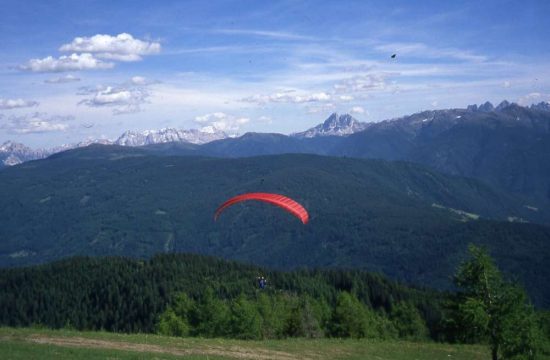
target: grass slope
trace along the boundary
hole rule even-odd
[[[64,330],[59,331],[21,328],[0,328],[0,352],[5,359],[102,359],[106,358],[129,359],[173,359],[177,358],[192,359],[270,359],[279,360],[316,359],[362,359],[406,360],[413,359],[445,359],[466,360],[487,359],[490,355],[487,347],[476,345],[456,345],[429,343],[416,343],[401,341],[389,342],[379,341],[326,339],[322,340],[304,340],[300,339],[269,341],[244,341],[221,339],[176,338],[147,335],[128,335],[100,332],[80,332]]]

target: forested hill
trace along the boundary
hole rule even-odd
[[[441,294],[431,291],[413,289],[388,280],[378,275],[357,271],[331,270],[281,272],[268,270],[253,266],[201,256],[185,254],[158,255],[147,261],[111,257],[103,258],[79,257],[33,267],[0,270],[0,325],[25,326],[39,324],[54,328],[67,327],[114,331],[137,332],[153,332],[159,316],[181,291],[194,300],[204,295],[206,288],[212,288],[216,298],[228,300],[243,294],[249,298],[255,298],[260,294],[255,282],[258,275],[267,276],[268,285],[264,292],[271,296],[310,298],[330,306],[335,302],[340,291],[351,292],[368,307],[383,313],[391,313],[393,307],[402,302],[406,302],[416,307],[430,328],[435,332],[440,315],[439,310]]]
[[[135,257],[149,257],[160,252],[188,252],[214,255],[282,269],[301,267],[348,267],[380,272],[395,279],[438,288],[449,288],[451,276],[470,242],[487,245],[503,271],[516,275],[538,304],[548,304],[550,270],[545,263],[550,256],[550,228],[522,221],[543,221],[544,211],[533,211],[522,199],[510,196],[475,180],[444,175],[411,163],[301,155],[284,155],[231,159],[194,157],[152,156],[144,150],[109,146],[92,146],[55,155],[47,159],[26,163],[0,171],[0,266],[10,266],[40,263],[75,255],[119,255]],[[226,210],[216,223],[212,218],[216,207],[231,196],[252,191],[280,193],[294,198],[309,210],[311,221],[305,226],[279,208],[255,202],[238,204]]]

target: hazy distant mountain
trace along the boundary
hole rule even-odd
[[[527,108],[504,102],[495,108],[489,103],[464,109],[426,111],[401,118],[374,124],[364,131],[347,136],[331,153],[335,155],[412,161],[424,164],[442,172],[481,179],[513,192],[525,194],[546,201],[550,201],[550,113],[546,105],[541,104]]]
[[[222,131],[217,130],[207,131],[202,131],[194,129],[189,130],[185,130],[170,128],[158,130],[150,130],[141,132],[127,131],[120,136],[114,143],[123,146],[140,146],[164,143],[173,142],[185,142],[195,144],[202,144],[221,139],[227,138],[229,136]]]
[[[477,178],[511,192],[527,195],[538,202],[539,206],[547,206],[550,200],[550,104],[542,103],[526,107],[504,101],[496,107],[488,102],[478,106],[473,104],[465,109],[432,110],[376,123],[365,124],[358,122],[349,115],[332,114],[325,122],[307,131],[289,136],[279,134],[247,133],[237,138],[231,138],[222,133],[206,133],[195,130],[178,130],[170,129],[146,132],[127,132],[114,142],[121,145],[140,146],[151,144],[150,151],[161,154],[182,155],[192,154],[221,157],[237,157],[289,153],[308,153],[312,154],[413,161],[446,173]],[[33,158],[5,152],[1,156],[5,164],[13,164]]]
[[[541,102],[537,104],[533,104],[529,107],[532,109],[534,109],[544,111],[550,111],[550,103],[546,102]]]
[[[0,146],[0,167],[17,165],[26,161],[41,159],[59,152],[71,149],[88,146],[92,144],[131,146],[140,146],[178,142],[194,144],[204,144],[216,140],[224,139],[230,137],[225,133],[219,130],[203,131],[195,129],[186,130],[169,128],[158,130],[148,130],[140,132],[134,131],[126,131],[117,140],[99,139],[88,139],[75,144],[66,144],[49,149],[32,149],[22,144],[9,141]]]
[[[7,141],[0,146],[0,167],[5,166],[11,166],[16,165],[22,163],[26,161],[44,158],[52,153],[42,149],[34,150],[20,143],[16,143],[11,141]]]
[[[291,134],[291,136],[301,138],[310,138],[320,136],[345,136],[360,131],[364,130],[371,124],[358,121],[349,114],[338,115],[337,113],[333,113],[321,124],[302,132]]]
[[[323,155],[329,154],[332,144],[339,141],[341,137],[331,136],[321,136],[310,138],[301,138],[273,133],[247,133],[237,138],[229,138],[213,142],[203,145],[198,149],[198,153],[209,156],[224,157],[244,157],[262,155],[268,155],[288,153],[309,153]]]

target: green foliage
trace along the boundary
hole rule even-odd
[[[174,301],[160,316],[157,326],[157,332],[163,335],[184,337],[188,335],[190,331],[189,321],[188,317],[195,305],[194,301],[188,297],[185,293],[181,293],[176,296]]]
[[[411,340],[426,340],[429,336],[429,331],[417,308],[411,304],[406,302],[401,302],[394,306],[391,315],[391,320],[397,331],[398,337]]]
[[[502,359],[534,359],[540,348],[541,336],[534,309],[529,303],[524,291],[519,286],[505,281],[494,262],[485,249],[471,245],[469,249],[471,256],[469,260],[462,263],[457,272],[455,283],[463,290],[455,296],[455,301],[451,308],[451,323],[455,330],[459,339],[469,341],[487,341],[490,346],[493,360]]]
[[[307,295],[300,297],[300,305],[302,313],[302,326],[305,338],[319,338],[324,336],[329,325],[328,323],[331,315],[331,309],[327,302],[323,298],[316,300]]]
[[[304,331],[302,321],[302,315],[300,307],[296,304],[291,304],[286,315],[285,320],[284,326],[283,333],[285,337],[304,337]]]
[[[230,316],[229,309],[226,303],[215,297],[212,288],[207,287],[200,299],[196,304],[189,317],[194,328],[193,335],[205,337],[222,337],[230,334],[229,327]]]
[[[542,311],[538,312],[537,316],[537,320],[543,336],[549,340],[550,340],[550,311],[546,310],[548,311]]]
[[[550,311],[541,311],[537,313],[537,320],[541,334],[541,352],[546,355],[550,356]]]
[[[333,309],[325,300],[316,300],[307,295],[278,294],[273,292],[263,292],[249,299],[242,293],[236,298],[216,301],[211,290],[207,290],[202,300],[193,307],[188,308],[187,312],[176,315],[172,307],[168,307],[161,316],[156,330],[161,334],[177,336],[178,324],[185,323],[187,318],[192,318],[190,335],[207,337],[229,337],[239,339],[261,339],[295,337],[310,338],[320,338],[326,335],[340,337],[393,339],[399,336],[392,322],[386,317],[375,313],[353,295],[347,292],[339,293],[337,301]],[[227,324],[224,316],[217,317],[213,315],[225,307],[230,309]],[[220,328],[220,324],[227,326],[225,331],[211,329]],[[408,334],[402,338],[411,339]],[[199,312],[207,315],[199,316]]]
[[[165,312],[161,314],[159,321],[157,325],[157,332],[162,335],[183,337],[189,335],[189,325],[181,315],[177,315],[172,308],[168,308]]]
[[[543,340],[541,330],[538,325],[536,315],[534,309],[529,303],[524,291],[518,286],[508,286],[503,300],[505,303],[501,312],[502,319],[501,323],[502,332],[500,336],[502,357],[504,359],[530,360],[535,358],[541,349]]]
[[[378,318],[377,330],[378,334],[381,339],[385,340],[398,339],[399,335],[398,331],[393,321],[391,321],[388,317],[384,315],[380,315]]]
[[[176,295],[176,296],[171,306],[170,307],[177,316],[181,318],[187,323],[189,322],[188,315],[191,311],[196,305],[195,301],[194,301],[185,293],[180,293]]]
[[[338,297],[333,314],[331,325],[331,335],[336,337],[369,338],[374,338],[379,337],[377,330],[377,315],[372,311],[368,309],[352,294],[345,292],[341,292]]]
[[[281,298],[286,304],[282,307],[287,309],[283,331],[284,336],[297,337],[318,338],[324,336],[324,331],[322,327],[327,316],[330,310],[324,301],[316,301],[307,295],[303,295],[299,297],[287,297]]]
[[[286,312],[286,305],[283,299],[283,294],[275,294],[269,297],[264,290],[258,294],[256,302],[261,321],[261,337],[264,339],[280,338],[284,337],[285,316]]]
[[[229,325],[230,331],[230,335],[233,337],[243,339],[257,339],[261,338],[262,332],[262,322],[256,306],[247,300],[244,294],[241,294],[238,298],[233,301],[230,306],[231,310]]]

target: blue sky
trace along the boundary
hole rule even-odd
[[[429,109],[460,107],[488,100],[497,103],[504,99],[526,105],[535,102],[550,101],[550,26],[546,16],[550,11],[550,1],[212,1],[42,1],[0,1],[0,142],[14,140],[35,147],[48,147],[95,138],[115,138],[126,130],[158,129],[167,127],[217,129],[232,133],[252,131],[288,133],[304,130],[321,122],[333,112],[349,112],[362,121],[379,121]]]

